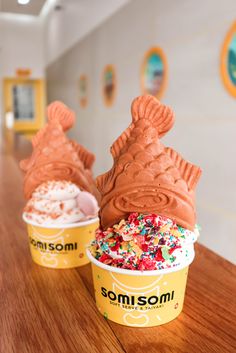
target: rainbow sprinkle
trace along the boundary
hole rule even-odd
[[[173,267],[179,265],[180,259],[188,255],[188,246],[193,244],[196,240],[198,236],[198,228],[196,227],[194,232],[179,226],[173,221],[168,218],[154,214],[145,214],[131,213],[127,220],[121,220],[120,223],[104,231],[100,229],[97,230],[95,240],[91,243],[90,250],[93,256],[99,261],[105,264],[120,268],[134,270],[155,270]]]

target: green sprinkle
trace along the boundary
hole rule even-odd
[[[196,224],[195,227],[199,232],[202,230],[201,226],[198,224]]]
[[[162,255],[165,260],[169,260],[170,256],[169,251],[168,253],[168,248],[166,247],[162,247],[161,249]]]

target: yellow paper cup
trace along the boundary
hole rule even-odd
[[[87,264],[89,260],[86,254],[86,248],[90,242],[95,238],[95,231],[98,227],[98,218],[82,222],[75,223],[59,226],[40,226],[26,219],[23,214],[23,219],[27,224],[30,248],[33,261],[39,265],[52,268],[59,269],[73,268]]]
[[[194,248],[192,248],[191,257],[189,261],[178,267],[169,269],[150,271],[136,271],[121,269],[106,265],[96,260],[87,249],[87,255],[92,264],[93,280],[97,307],[100,312],[105,318],[125,326],[142,327],[148,327],[162,325],[176,318],[182,311],[185,293],[189,264],[194,260]]]

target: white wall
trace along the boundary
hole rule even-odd
[[[42,22],[41,19],[32,16],[16,15],[5,14],[1,13],[0,16],[0,90],[0,95],[2,98],[2,87],[3,85],[2,80],[6,77],[16,77],[16,69],[21,68],[26,68],[31,70],[32,74],[31,78],[43,78],[45,75],[45,62],[44,55],[43,32]],[[1,99],[0,106],[1,117],[2,117],[3,107],[3,103]],[[3,119],[0,118],[0,126]]]
[[[88,0],[84,1],[72,0],[51,0],[52,5],[46,18],[45,23],[45,49],[46,57],[45,55],[46,64],[52,63],[56,59],[79,40],[81,40],[87,33],[100,24],[113,13],[130,0]],[[54,9],[56,4],[60,4],[61,10],[56,12]]]
[[[44,69],[45,65],[44,58],[43,34],[41,21],[31,16],[26,16],[2,15],[0,18],[0,36],[1,74],[5,76],[15,76],[15,72],[17,68],[30,68],[32,72],[32,77],[40,77],[44,76]]]
[[[130,104],[133,98],[140,94],[139,72],[144,53],[153,45],[161,46],[167,55],[169,70],[169,79],[168,86],[162,102],[170,105],[176,113],[176,125],[163,141],[173,147],[192,162],[202,166],[203,173],[197,192],[198,221],[202,227],[201,242],[231,261],[236,262],[236,189],[235,185],[236,167],[234,161],[236,153],[235,135],[236,131],[236,100],[229,95],[222,84],[219,73],[219,60],[221,47],[226,33],[235,18],[236,8],[236,0],[229,0],[222,2],[211,0],[204,1],[201,6],[194,0],[148,0],[133,0],[100,26],[47,68],[49,101],[61,99],[76,111],[78,118],[77,125],[72,133],[77,140],[92,150],[97,156],[95,170],[96,174],[103,172],[112,166],[109,147],[116,137],[126,128],[130,121]],[[118,83],[118,92],[114,107],[106,108],[103,104],[101,94],[101,75],[103,67],[110,62],[117,67]],[[89,79],[89,106],[85,109],[79,108],[77,87],[78,77],[83,73],[87,74]]]

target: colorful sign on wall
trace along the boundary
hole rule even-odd
[[[141,70],[141,89],[144,94],[150,94],[160,99],[164,92],[166,86],[167,78],[167,63],[165,55],[162,49],[158,47],[153,47],[145,55]]]
[[[32,72],[31,73],[31,69],[25,68],[19,68],[17,69],[16,70],[16,76],[19,77],[27,77],[27,78],[31,76]]]
[[[234,22],[226,36],[223,46],[221,56],[221,63],[220,67],[222,79],[225,86],[228,91],[232,96],[236,97],[236,22]]]
[[[115,69],[113,65],[107,65],[104,69],[102,77],[102,90],[103,98],[105,105],[109,107],[110,106],[113,104],[115,99],[117,86],[116,74]]]
[[[87,106],[88,102],[88,83],[87,76],[85,75],[81,75],[79,79],[79,102],[81,107],[84,108]]]

